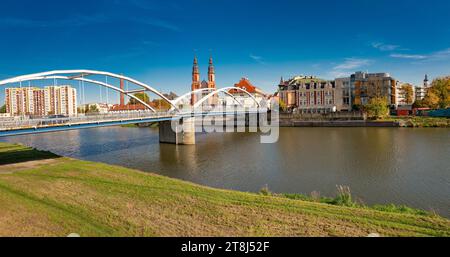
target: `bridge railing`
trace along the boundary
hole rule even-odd
[[[125,112],[115,112],[103,114],[87,115],[81,114],[77,116],[64,117],[60,118],[60,117],[55,118],[49,117],[37,118],[19,117],[3,119],[0,119],[0,131],[33,128],[43,127],[62,126],[66,125],[67,126],[78,124],[111,122],[124,121],[129,122],[135,120],[164,118],[180,116],[200,116],[208,113],[214,115],[215,115],[227,112],[230,110],[216,111],[212,108],[205,108],[201,110],[186,109],[180,112],[166,111],[157,112],[157,113],[149,111]],[[235,108],[230,112],[247,112],[248,110],[241,108]]]
[[[167,112],[160,112],[156,113],[152,112],[144,111],[142,112],[114,113],[103,114],[89,115],[82,115],[58,118],[29,118],[23,117],[16,119],[10,119],[0,120],[0,130],[5,130],[26,128],[30,128],[48,126],[56,126],[87,123],[113,121],[128,120],[149,118],[168,117],[174,114]]]

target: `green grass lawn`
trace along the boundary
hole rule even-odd
[[[370,233],[378,233],[384,236],[450,236],[450,220],[433,215],[422,215],[386,211],[367,208],[338,206],[283,197],[214,189],[178,180],[115,166],[64,158],[56,158],[48,153],[42,153],[52,160],[37,165],[33,154],[39,155],[38,151],[23,146],[0,144],[0,159],[20,156],[22,151],[35,153],[26,155],[35,165],[17,167],[12,161],[0,167],[0,236],[65,236],[71,233],[77,233],[83,236],[366,236]]]

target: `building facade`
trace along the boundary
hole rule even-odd
[[[49,86],[44,89],[45,101],[46,115],[61,115],[72,116],[77,114],[77,98],[76,89],[69,86]]]
[[[251,98],[249,98],[247,94],[239,90],[232,89],[227,92],[233,96],[226,96],[224,105],[234,105],[239,104],[235,101],[238,101],[240,106],[249,107],[255,107],[255,101]],[[252,96],[260,105],[263,104],[267,94],[257,87],[252,84],[248,78],[242,78],[238,83],[234,84],[234,87],[240,88],[246,91],[252,95]]]
[[[396,92],[396,101],[395,106],[398,108],[400,106],[412,105],[413,104],[415,100],[415,96],[416,92],[415,91],[415,87],[409,83],[405,83],[403,82],[397,81],[396,89],[395,94]],[[412,88],[411,89],[411,94],[410,99],[406,99],[408,98],[406,91],[405,93],[403,88],[404,86]],[[411,102],[410,102],[407,100],[411,100]]]
[[[351,111],[352,109],[353,102],[354,96],[354,91],[352,87],[353,83],[352,85],[351,78],[349,77],[347,78],[339,78],[335,79],[336,87],[339,91],[340,89],[342,93],[342,105],[340,109],[340,111]]]
[[[425,75],[425,80],[424,78],[423,85],[421,86],[417,86],[415,89],[415,100],[418,101],[423,100],[425,97],[429,88],[430,88],[430,84],[428,79],[428,75]]]
[[[354,105],[364,106],[368,104],[372,98],[379,97],[384,97],[388,102],[391,107],[395,107],[397,100],[396,98],[397,94],[397,81],[387,73],[375,73],[357,72],[350,76],[351,84],[353,84],[354,92]]]
[[[5,88],[5,97],[6,111],[12,116],[21,116],[25,115],[30,116],[59,115],[73,116],[77,114],[77,98],[76,89],[69,86],[50,86],[43,89],[34,87],[14,88]]]
[[[33,92],[37,88],[33,88],[27,87],[29,88],[5,88],[5,98],[6,112],[10,114],[11,116],[28,115],[34,111],[33,98]]]
[[[297,76],[286,81],[282,78],[279,85],[279,90],[278,94],[281,101],[285,103],[286,108],[301,113],[324,113],[340,111],[344,110],[343,101],[343,92],[342,88],[337,88],[335,81],[329,81],[317,78],[313,76]]]
[[[213,60],[212,56],[209,60],[208,75],[208,81],[204,80],[200,82],[200,75],[197,56],[194,59],[192,76],[192,80],[191,89],[192,91],[205,88],[216,89],[215,74],[215,68],[213,64]],[[193,94],[192,93],[191,100],[191,105],[193,105],[198,102],[201,98],[209,94],[211,92],[203,92],[205,93]],[[207,104],[212,105],[217,104],[217,98],[215,97],[211,97],[207,102]]]

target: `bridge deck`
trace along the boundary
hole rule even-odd
[[[115,115],[106,115],[65,118],[49,119],[33,119],[14,121],[4,121],[0,122],[0,137],[22,135],[63,131],[70,130],[94,128],[99,127],[118,126],[123,125],[145,123],[149,123],[180,119],[190,117],[195,117],[214,116],[252,114],[261,113],[261,111],[237,111],[235,112],[190,112],[175,114],[177,115],[166,113],[155,114]]]

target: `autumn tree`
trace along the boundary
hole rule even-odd
[[[426,107],[435,109],[439,107],[439,99],[438,97],[431,88],[430,88],[427,93],[423,100],[423,104],[425,108]]]
[[[450,77],[446,77],[444,78],[439,78],[434,80],[431,87],[428,92],[430,100],[434,104],[439,108],[446,108],[450,106]]]
[[[288,108],[287,109],[287,105],[280,97],[279,102],[279,107],[281,111],[286,112]]]
[[[404,104],[409,105],[414,103],[414,95],[413,86],[410,84],[404,84],[400,87],[399,92],[400,96],[404,99],[402,102]]]
[[[387,99],[384,97],[373,97],[375,98],[371,98],[368,104],[364,106],[364,110],[367,114],[369,118],[376,119],[381,119],[386,117],[389,116],[389,105]]]
[[[167,101],[160,99],[156,99],[152,101],[152,105],[156,107],[156,109],[163,110],[168,110],[172,107],[171,106]]]
[[[147,93],[141,92],[143,93],[135,93],[134,96],[142,101],[146,103],[150,103],[150,98]],[[140,102],[133,98],[130,98],[129,103],[131,105],[140,104]]]

